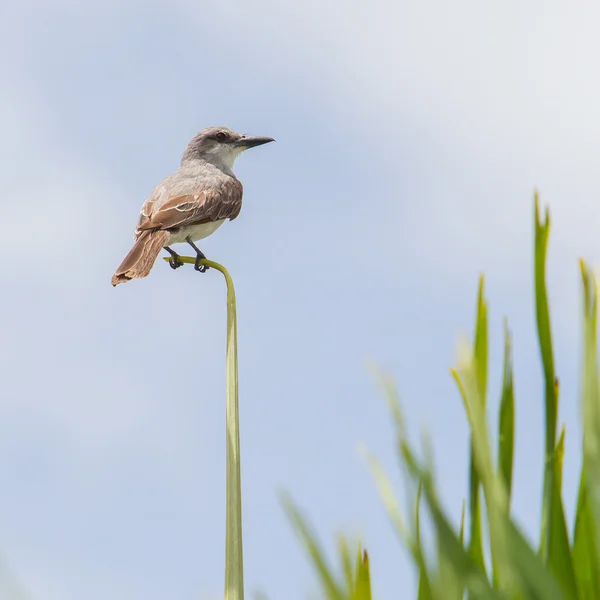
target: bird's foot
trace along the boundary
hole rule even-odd
[[[177,253],[167,246],[163,248],[170,253],[171,257],[169,260],[169,264],[174,270],[180,267],[184,264],[180,259],[179,255]]]
[[[199,272],[203,273],[207,271],[208,267],[205,265],[200,264],[201,259],[202,260],[207,258],[202,251],[197,247],[189,236],[186,239],[187,243],[195,250],[196,254],[196,258],[194,266],[194,269]]]
[[[206,258],[203,254],[198,254],[194,265],[194,269],[199,272],[201,273],[205,273],[208,269],[209,267],[200,263],[200,261]]]
[[[183,266],[184,263],[180,260],[178,256],[172,256],[169,260],[169,264],[171,268],[175,270],[176,269],[182,266]]]

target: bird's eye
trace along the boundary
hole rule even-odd
[[[226,141],[228,138],[228,136],[226,132],[221,131],[216,134],[215,137],[217,141],[222,142]]]

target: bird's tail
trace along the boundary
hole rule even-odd
[[[114,286],[134,278],[142,278],[147,276],[150,272],[158,255],[163,247],[168,244],[170,236],[169,232],[162,230],[149,231],[149,230],[142,233],[124,259],[112,278],[111,283]]]

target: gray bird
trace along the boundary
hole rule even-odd
[[[232,171],[234,161],[244,150],[271,142],[273,138],[244,136],[225,127],[210,127],[195,134],[184,152],[179,169],[156,186],[142,207],[134,235],[135,243],[116,271],[111,282],[114,286],[132,279],[146,277],[151,270],[162,248],[172,254],[169,263],[174,270],[182,265],[179,255],[169,247],[173,244],[187,241],[196,253],[195,269],[203,273],[207,268],[199,263],[205,256],[194,243],[214,233],[227,219],[232,220],[238,216],[242,205],[243,186]]]

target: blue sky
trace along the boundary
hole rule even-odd
[[[278,503],[277,491],[288,490],[310,517],[329,549],[338,530],[362,537],[371,554],[375,593],[384,600],[415,588],[413,569],[393,536],[369,473],[355,450],[364,441],[394,474],[393,437],[384,405],[364,366],[370,357],[395,374],[414,436],[425,426],[433,437],[444,500],[456,521],[466,492],[467,431],[460,401],[449,375],[459,334],[472,329],[478,275],[485,271],[490,302],[492,370],[490,408],[496,417],[504,316],[514,331],[517,404],[515,511],[529,535],[536,536],[543,445],[541,375],[533,317],[532,274],[532,194],[536,185],[552,212],[549,282],[558,374],[562,384],[560,416],[567,425],[565,500],[572,513],[578,477],[579,256],[598,264],[600,101],[598,8],[589,3],[510,1],[492,6],[469,0],[419,2],[308,0],[304,2],[85,2],[32,0],[6,6],[0,27],[3,56],[0,105],[3,205],[0,318],[0,550],[31,599],[217,598],[222,593],[224,545],[224,287],[220,277],[157,264],[149,278],[112,289],[110,277],[128,249],[139,208],[153,186],[176,167],[188,139],[204,126],[224,124],[249,134],[274,136],[278,142],[244,154],[235,166],[245,188],[243,213],[203,244],[204,253],[230,268],[238,293],[246,578],[248,594],[263,588],[273,599],[301,600],[316,589],[312,573]]]

